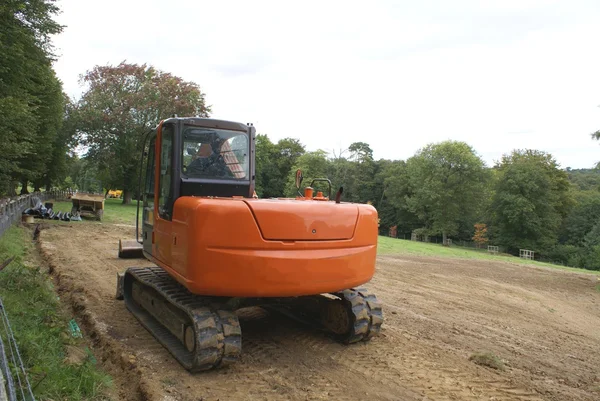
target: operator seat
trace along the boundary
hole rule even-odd
[[[214,140],[211,144],[203,142],[193,160],[187,168],[187,174],[191,176],[218,178],[232,177],[233,175],[231,171],[228,167],[223,157],[220,153],[220,143]]]

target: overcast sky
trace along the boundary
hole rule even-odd
[[[562,167],[587,168],[600,161],[600,143],[591,140],[590,133],[600,128],[600,23],[600,1],[499,0],[411,1],[283,1],[105,0],[98,2],[78,0],[57,0],[62,13],[57,20],[67,28],[53,40],[60,58],[54,65],[68,95],[80,95],[78,76],[96,65],[117,64],[122,61],[149,64],[199,84],[213,110],[212,117],[254,123],[258,132],[266,134],[274,141],[284,137],[297,137],[310,149],[339,150],[358,140],[370,143],[376,158],[406,159],[428,143],[449,139],[467,141],[489,165],[515,148],[534,148],[552,153]]]

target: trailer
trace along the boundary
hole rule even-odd
[[[72,203],[71,215],[77,215],[75,214],[81,215],[82,212],[86,212],[96,216],[97,219],[101,221],[103,216],[104,208],[104,196],[100,194],[77,193],[71,197]]]

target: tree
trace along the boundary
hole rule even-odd
[[[329,163],[328,173],[333,185],[337,190],[341,185],[344,189],[344,198],[346,201],[364,203],[371,200],[376,207],[377,205],[377,200],[380,199],[382,188],[377,188],[381,191],[375,191],[376,185],[375,179],[378,169],[377,163],[373,159],[373,153],[369,145],[364,142],[355,142],[350,145],[347,150],[350,151],[350,159],[342,157],[343,151],[332,160]],[[384,184],[381,180],[380,185]]]
[[[273,162],[279,171],[279,175],[273,178],[273,182],[272,184],[277,191],[276,196],[283,196],[286,192],[286,185],[290,179],[294,179],[295,166],[298,162],[299,158],[306,153],[305,147],[298,139],[290,138],[283,138],[276,143]]]
[[[575,188],[583,191],[588,190],[596,190],[596,191],[600,189],[600,170],[596,169],[567,169],[568,178]]]
[[[535,150],[517,150],[508,155],[504,155],[500,163],[496,164],[498,175],[493,202],[493,223],[495,227],[495,237],[498,243],[504,246],[511,252],[516,254],[519,248],[531,249],[541,253],[552,248],[557,241],[558,231],[563,219],[568,213],[572,205],[572,200],[566,172],[559,169],[555,160],[550,154]]]
[[[463,142],[451,141],[446,141],[436,144],[430,144],[418,151],[416,155],[407,160],[405,176],[407,181],[407,186],[404,197],[407,209],[417,215],[424,227],[432,233],[441,233],[445,244],[448,236],[457,234],[461,223],[464,219],[475,220],[485,193],[486,173],[483,161],[470,146]]]
[[[583,245],[585,236],[589,233],[597,222],[600,221],[600,192],[591,190],[585,191],[574,191],[573,197],[574,199],[574,204],[570,211],[564,220],[560,229],[559,238],[560,242],[566,244],[579,246]]]
[[[383,179],[382,192],[377,213],[381,216],[381,224],[384,228],[396,225],[398,233],[408,234],[421,227],[421,223],[417,215],[410,210],[407,203],[407,199],[412,193],[410,190],[410,181],[408,173],[407,166],[405,161],[395,161],[388,163],[381,162],[381,171],[380,175]]]
[[[117,184],[123,188],[123,203],[130,203],[133,190],[137,189],[139,162],[143,135],[160,121],[173,115],[209,117],[210,107],[205,104],[205,95],[196,83],[186,81],[169,73],[158,70],[151,66],[122,62],[116,66],[96,66],[81,77],[81,82],[88,86],[77,103],[72,115],[80,142],[89,148],[86,156],[97,165],[97,169],[103,175],[110,185]]]
[[[292,169],[299,157],[305,153],[305,149],[299,140],[291,138],[284,138],[280,140],[275,144],[264,134],[258,134],[256,137],[256,192],[259,197],[281,197],[285,195],[288,182],[293,173]]]
[[[355,142],[350,145],[348,149],[351,153],[351,157],[354,161],[358,162],[373,161],[373,151],[367,143],[363,142]]]
[[[0,165],[0,191],[14,194],[15,182],[22,180],[25,193],[29,180],[33,180],[38,188],[43,175],[53,166],[51,162],[53,150],[61,120],[63,100],[61,86],[52,69],[53,56],[50,37],[61,32],[63,28],[51,18],[60,11],[51,0],[14,0],[0,3],[0,92],[0,145],[3,155]]]
[[[584,267],[588,269],[595,270],[600,270],[600,223],[596,223],[592,229],[586,236],[584,242]]]
[[[39,77],[38,86],[31,92],[38,100],[36,106],[35,115],[39,123],[31,147],[32,151],[22,163],[24,169],[21,181],[25,191],[29,181],[33,182],[35,191],[39,191],[42,186],[49,187],[61,174],[61,169],[64,165],[67,151],[66,145],[69,141],[65,136],[62,127],[65,109],[66,98],[62,91],[62,86],[52,69],[47,67],[43,69],[43,74]]]
[[[310,185],[313,179],[318,178],[325,178],[326,176],[328,164],[327,152],[319,149],[319,150],[308,152],[298,157],[296,163],[291,169],[291,171],[302,170],[304,179],[302,186],[304,187]],[[295,174],[290,174],[287,185],[286,192],[287,196],[294,197],[298,194],[298,190],[295,185]],[[317,190],[322,190],[325,196],[327,196],[327,191],[323,188],[322,184],[315,183],[315,195]],[[332,187],[332,198],[335,194],[334,190]]]
[[[474,225],[475,230],[474,234],[472,238],[475,243],[476,243],[478,248],[479,248],[484,245],[488,242],[487,233],[487,228],[486,224],[480,223],[478,223]]]
[[[275,144],[273,144],[266,134],[257,134],[255,144],[256,174],[256,192],[259,197],[276,197],[282,195],[282,191],[278,184],[278,180],[280,180],[280,171],[276,164],[273,162],[276,157],[277,150]]]

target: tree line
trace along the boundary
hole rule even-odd
[[[59,11],[52,1],[38,0],[13,0],[0,2],[0,89],[0,148],[2,152],[0,159],[0,193],[4,194],[15,195],[18,184],[22,184],[21,193],[27,193],[30,185],[36,190],[49,187],[63,176],[67,168],[67,154],[70,142],[66,132],[61,129],[65,116],[67,98],[62,89],[62,85],[51,66],[55,56],[50,36],[61,32],[63,28],[51,18]]]
[[[518,256],[520,249],[532,250],[542,259],[571,266],[600,270],[600,169],[573,170],[560,168],[552,155],[542,151],[529,149],[517,150],[503,156],[493,167],[488,167],[474,149],[464,142],[446,141],[427,145],[406,160],[375,160],[370,146],[363,142],[352,143],[343,153],[348,155],[330,157],[324,150],[308,151],[297,139],[287,138],[274,143],[264,134],[257,137],[257,193],[263,197],[295,196],[294,171],[301,168],[308,182],[317,177],[328,177],[332,182],[335,190],[343,186],[343,199],[350,202],[371,203],[379,212],[381,233],[388,234],[391,227],[399,238],[411,238],[413,233],[420,236],[439,236],[442,243],[447,243],[447,238],[499,246],[507,252]]]
[[[513,254],[524,248],[535,251],[539,257],[572,266],[600,270],[600,177],[598,169],[578,170],[561,169],[552,155],[538,150],[516,150],[504,156],[494,166],[488,167],[472,147],[463,142],[450,141],[428,144],[406,160],[375,159],[368,142],[356,142],[334,155],[320,149],[308,151],[298,138],[285,138],[274,142],[263,132],[256,138],[256,192],[262,198],[295,196],[294,171],[301,168],[308,184],[315,178],[330,178],[334,193],[343,186],[343,201],[372,204],[379,212],[381,233],[393,232],[398,237],[422,236],[439,237],[444,244],[450,239],[496,245]],[[30,185],[36,190],[55,186],[95,192],[124,189],[124,204],[136,197],[142,137],[162,119],[173,115],[209,117],[211,110],[199,85],[150,66],[122,62],[117,65],[95,66],[81,75],[82,95],[74,100],[66,96],[51,66],[54,56],[49,37],[63,30],[51,17],[58,12],[52,0],[15,0],[0,4],[0,44],[3,56],[0,60],[0,145],[4,151],[0,163],[0,194],[14,194],[19,183],[24,194]],[[591,136],[600,140],[600,131]]]

